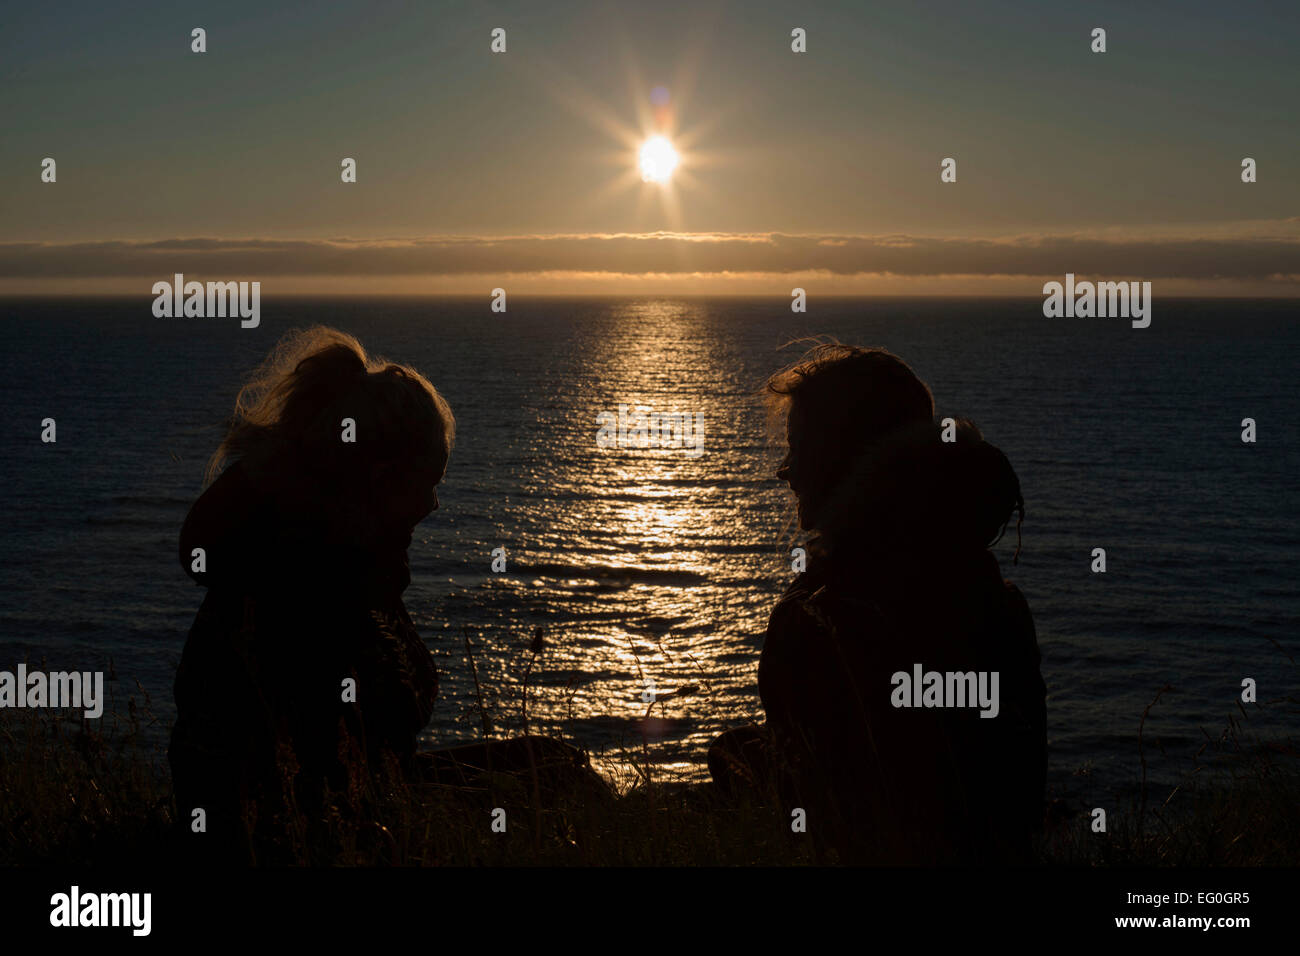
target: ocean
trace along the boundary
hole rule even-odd
[[[1156,299],[1149,329],[1132,329],[1127,319],[1044,318],[1041,299],[826,299],[795,315],[783,298],[510,298],[507,313],[491,313],[487,298],[284,299],[267,294],[255,330],[234,319],[153,318],[151,298],[0,299],[0,480],[0,665],[108,671],[117,712],[132,695],[158,718],[144,730],[162,748],[174,716],[170,688],[188,630],[203,595],[177,564],[177,537],[240,383],[286,329],[321,323],[355,334],[370,351],[419,368],[447,398],[458,420],[458,437],[436,511],[415,531],[406,604],[441,670],[440,703],[425,736],[430,747],[476,739],[484,726],[467,647],[496,733],[520,731],[525,673],[529,730],[577,739],[608,774],[625,774],[627,753],[652,760],[657,778],[703,781],[706,744],[723,729],[763,717],[755,675],[768,614],[791,578],[790,549],[798,542],[791,494],[773,475],[784,450],[760,400],[764,378],[802,353],[791,341],[816,334],[893,350],[933,389],[939,415],[968,415],[1016,467],[1027,503],[1018,565],[1014,522],[994,553],[1033,609],[1048,690],[1050,785],[1058,793],[1100,795],[1130,791],[1140,772],[1138,731],[1146,707],[1168,685],[1143,724],[1148,779],[1172,786],[1235,715],[1265,744],[1295,735],[1300,584],[1295,483],[1300,470],[1300,327],[1291,301]],[[600,447],[597,417],[624,404],[701,416],[704,442],[697,457],[675,448]],[[1243,678],[1256,680],[1259,705],[1239,704]],[[660,694],[685,691],[651,707],[642,700],[649,679]],[[528,667],[535,628],[545,628],[546,650]],[[56,419],[57,442],[41,442],[41,421]],[[1243,418],[1256,420],[1257,442],[1241,441]],[[1107,572],[1091,572],[1096,547],[1106,549]],[[491,571],[495,548],[505,548],[506,572]]]

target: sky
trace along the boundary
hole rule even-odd
[[[224,3],[8,4],[0,32],[0,292],[138,292],[179,271],[196,280],[261,279],[264,293],[484,293],[495,287],[538,293],[788,293],[796,285],[814,294],[1039,294],[1046,279],[1148,280],[1163,294],[1296,296],[1300,289],[1300,4],[1292,2],[865,2],[629,2],[625,1]],[[668,183],[641,181],[637,147],[652,134],[666,135],[681,157]],[[1242,158],[1256,160],[1257,182],[1241,182]],[[1106,53],[1091,52],[1093,28],[1106,29]],[[356,160],[356,183],[341,182],[342,159]],[[956,159],[956,182],[940,182],[943,159]],[[193,28],[206,30],[206,53],[191,52]],[[806,53],[791,51],[794,28],[806,30]],[[506,52],[491,51],[493,28],[505,29]],[[56,160],[56,182],[41,181],[44,158]]]

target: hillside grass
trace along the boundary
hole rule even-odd
[[[799,865],[836,863],[803,835],[791,832],[789,814],[769,807],[725,805],[709,786],[658,782],[652,742],[616,754],[616,778],[606,799],[575,799],[560,806],[539,806],[519,779],[500,774],[469,788],[392,782],[371,787],[360,815],[334,803],[321,821],[302,821],[313,842],[291,848],[297,863],[354,866],[586,866]],[[165,752],[142,744],[148,724],[157,724],[147,694],[140,687],[121,707],[111,701],[102,720],[90,721],[40,709],[0,710],[0,865],[170,866],[179,862],[172,826],[174,810]],[[1296,865],[1300,860],[1300,756],[1292,742],[1260,742],[1252,734],[1248,710],[1244,707],[1193,759],[1193,769],[1179,786],[1160,792],[1139,779],[1131,801],[1108,808],[1106,833],[1093,831],[1091,807],[1053,800],[1037,856],[1047,866],[1238,866]],[[491,831],[491,810],[498,805],[510,806],[506,833]],[[1295,709],[1289,699],[1267,706]]]

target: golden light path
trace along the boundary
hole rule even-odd
[[[530,712],[544,732],[571,733],[574,720],[598,729],[604,740],[591,762],[610,779],[629,784],[639,781],[649,759],[657,779],[699,780],[708,777],[702,754],[727,721],[752,719],[750,698],[715,697],[710,689],[718,680],[744,686],[753,682],[752,634],[761,631],[770,609],[763,591],[720,584],[764,575],[751,556],[710,542],[755,540],[754,519],[766,511],[740,509],[726,489],[738,474],[752,484],[758,477],[753,461],[732,456],[741,444],[718,433],[710,413],[719,390],[732,384],[707,343],[703,307],[673,299],[626,302],[601,347],[590,349],[584,381],[592,383],[592,403],[583,416],[584,428],[601,410],[623,400],[661,410],[704,414],[711,455],[691,459],[674,449],[616,450],[589,458],[569,479],[573,494],[556,534],[590,538],[598,574],[577,573],[544,599],[549,609],[583,602],[577,622],[548,652],[547,671],[583,677],[574,683],[538,682]],[[708,206],[711,198],[696,172],[736,162],[737,152],[699,147],[740,104],[718,103],[684,129],[700,57],[687,55],[668,87],[646,81],[630,48],[621,55],[627,69],[627,112],[608,88],[580,81],[566,66],[533,52],[510,63],[564,107],[600,132],[607,144],[582,154],[582,162],[609,169],[609,177],[572,196],[575,217],[601,214],[616,202],[624,217],[620,231],[634,232],[645,225],[684,231],[683,198]],[[485,678],[511,681],[508,664]],[[521,587],[555,589],[555,583],[538,579]],[[650,702],[644,698],[647,677],[657,688]],[[635,196],[634,212],[625,201],[629,193]],[[586,604],[599,594],[595,612]]]

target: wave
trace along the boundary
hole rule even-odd
[[[712,582],[713,578],[700,573],[681,570],[631,567],[606,565],[578,565],[550,562],[524,563],[516,561],[510,568],[511,574],[515,576],[531,575],[539,577],[552,577],[656,583],[666,585],[686,585]]]
[[[194,501],[196,497],[183,497],[172,495],[127,495],[114,495],[103,498],[99,501],[119,505],[139,505],[151,507],[171,507],[178,506],[188,508]]]

